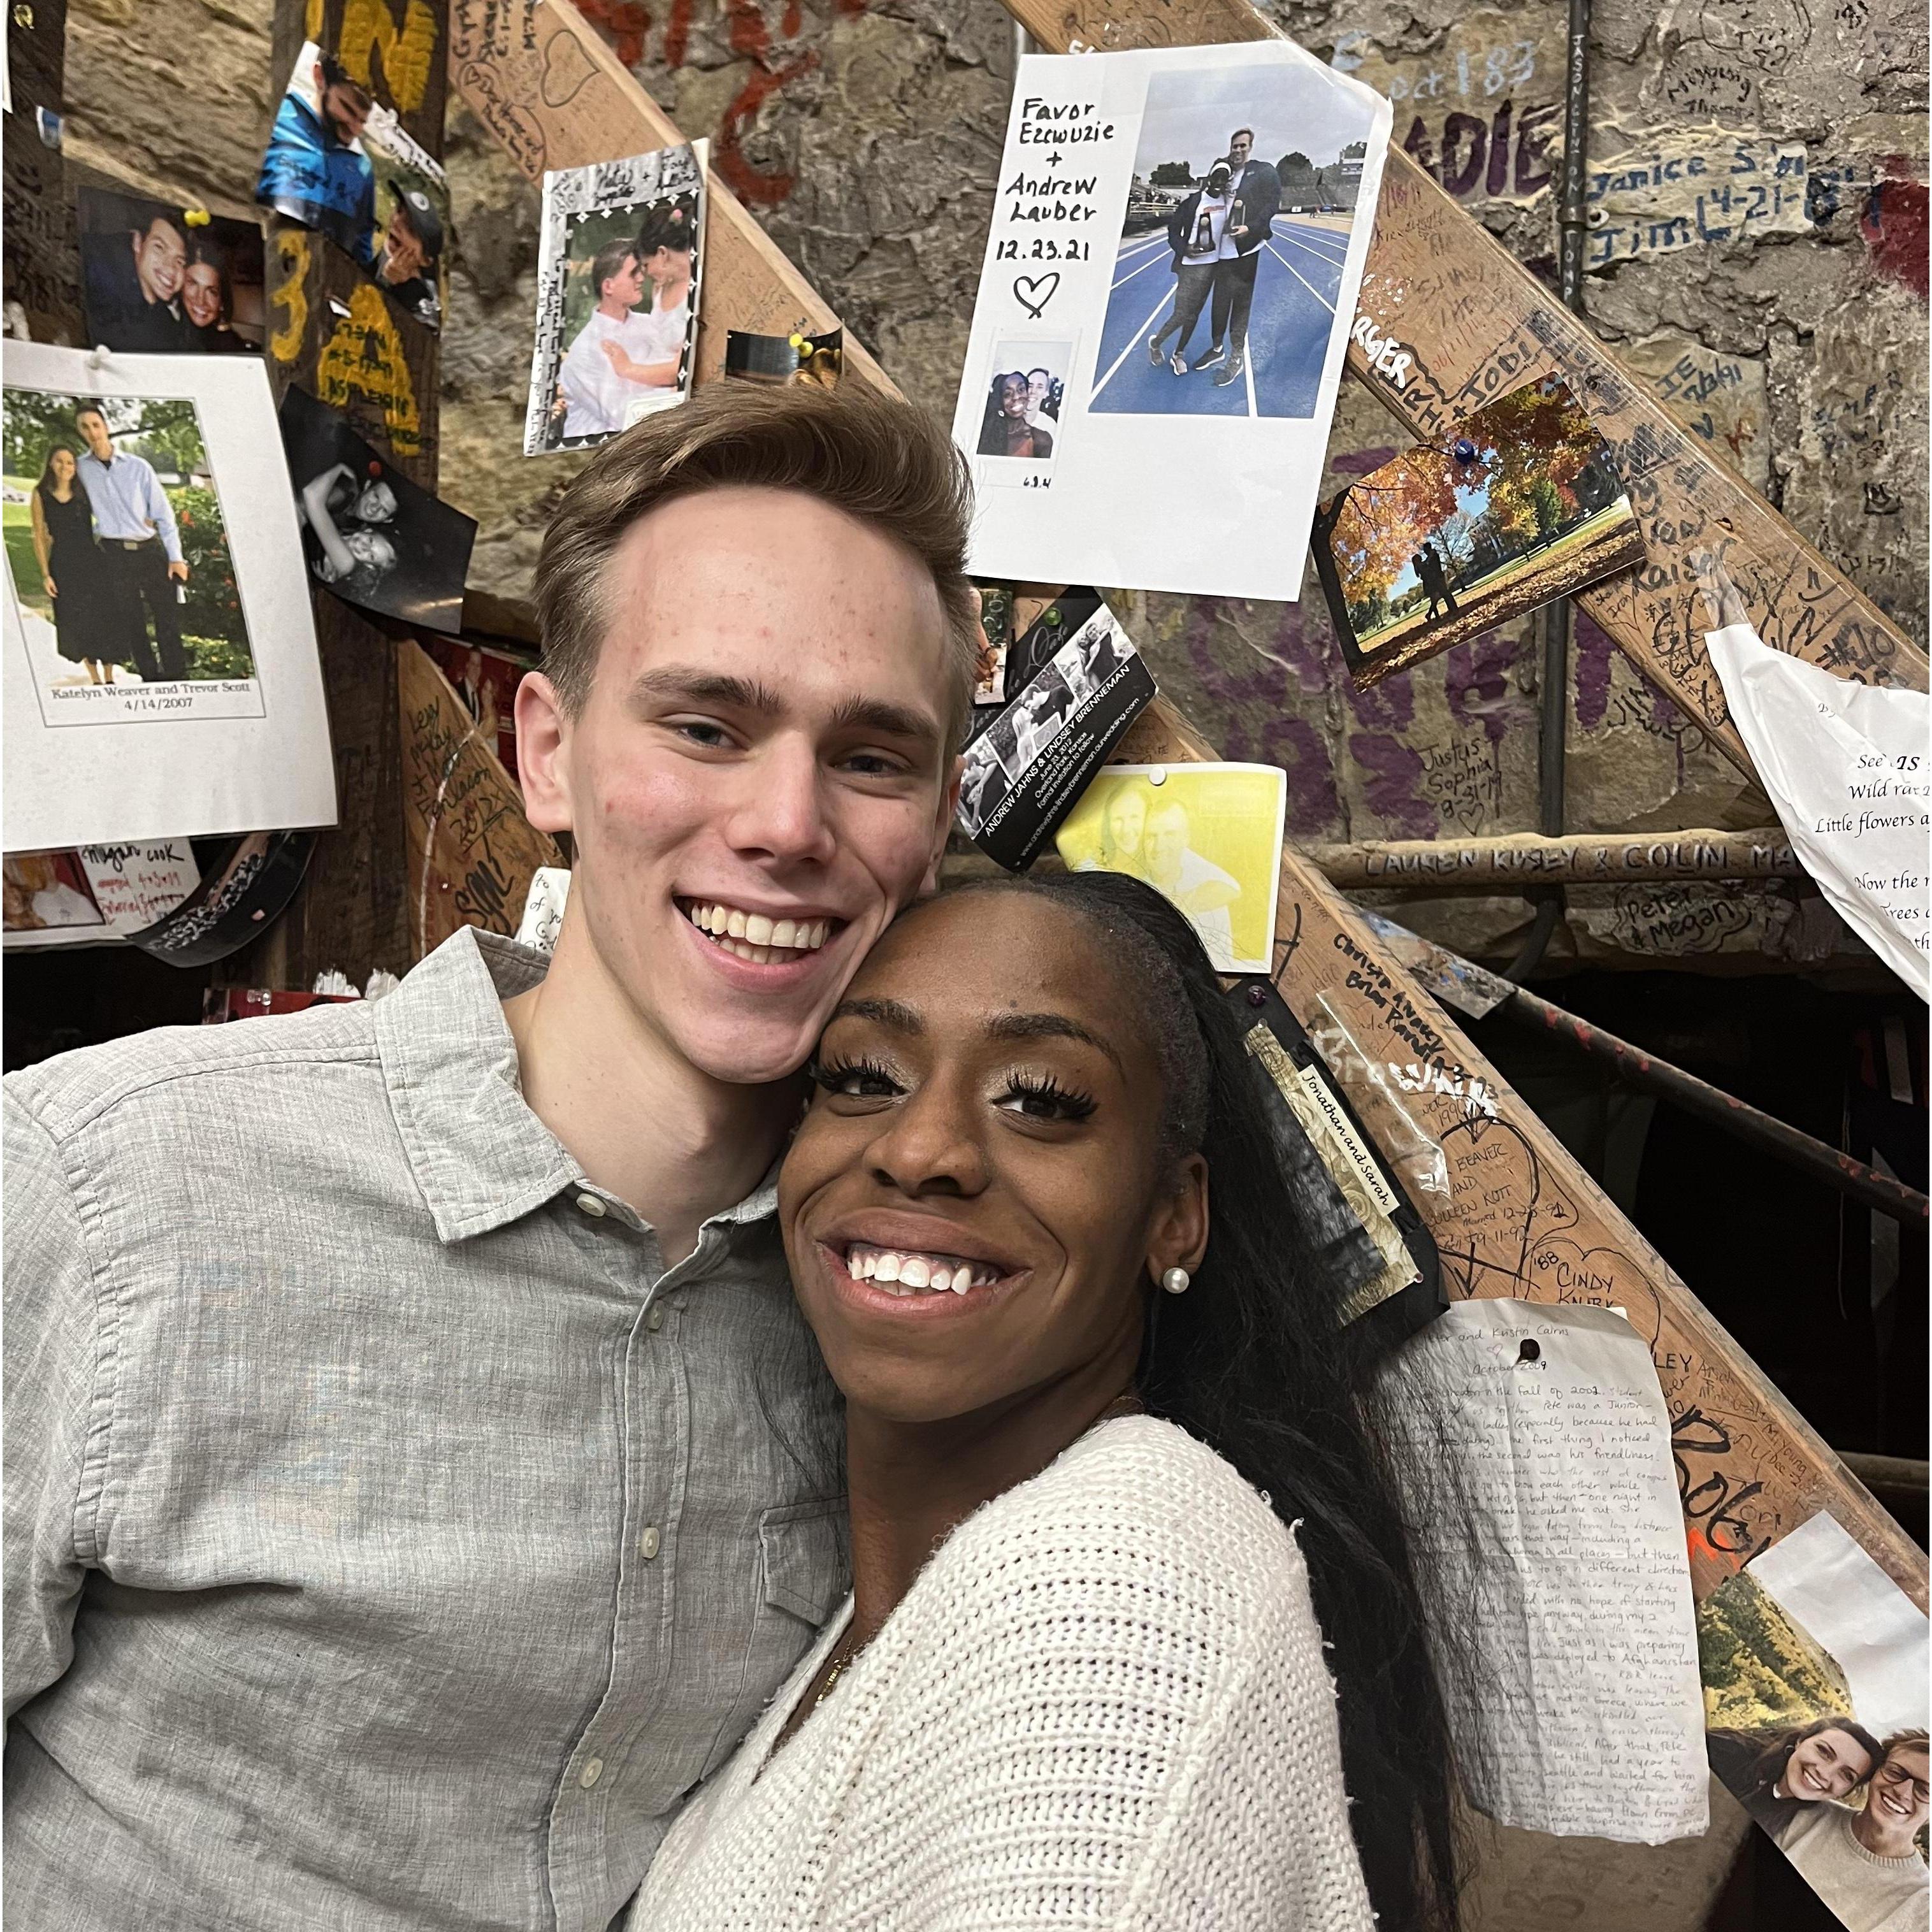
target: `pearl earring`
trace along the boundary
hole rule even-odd
[[[1189,1270],[1175,1265],[1166,1270],[1162,1277],[1162,1286],[1168,1294],[1178,1294],[1186,1292],[1192,1282]]]

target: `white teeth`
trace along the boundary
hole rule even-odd
[[[740,957],[758,957],[760,963],[782,962],[787,957],[820,948],[830,935],[832,922],[828,920],[777,919],[734,908],[721,902],[693,902],[686,914],[694,925],[730,950],[730,940],[739,940],[753,948],[774,948],[770,955],[739,953]]]
[[[970,1288],[988,1286],[999,1279],[999,1270],[991,1265],[949,1256],[883,1250],[853,1243],[845,1258],[848,1270],[854,1280],[893,1284],[893,1292],[902,1294],[950,1292],[963,1296]]]

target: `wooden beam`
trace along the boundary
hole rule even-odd
[[[1284,856],[1279,892],[1276,976],[1297,1016],[1325,1043],[1331,1066],[1383,1148],[1407,1165],[1406,1181],[1438,1244],[1450,1292],[1623,1307],[1652,1349],[1672,1417],[1695,1592],[1701,1598],[1818,1508],[1827,1508],[1918,1604],[1927,1601],[1924,1558],[1538,1118],[1400,966],[1388,958],[1354,908],[1298,854]],[[563,153],[575,161],[626,154],[677,137],[639,83],[606,54],[566,0],[536,0],[524,33],[502,24],[512,10],[479,0],[455,0],[458,87],[533,174]],[[800,296],[805,286],[736,205],[722,200],[712,238],[712,326],[743,319],[724,307],[721,287],[742,292],[752,326]],[[1159,700],[1117,748],[1119,762],[1180,762],[1216,756],[1206,738]],[[1064,46],[1072,37],[1125,45],[1091,6],[1019,12],[1037,39]],[[1173,31],[1146,37],[1180,41],[1216,37],[1187,28],[1228,18],[1226,6],[1175,0]],[[595,81],[598,141],[590,148],[571,110]],[[870,360],[848,358],[847,378],[892,387]],[[1454,248],[1493,246],[1472,223]],[[1706,460],[1706,469],[1734,492],[1743,488]]]
[[[530,177],[684,142],[686,137],[568,0],[454,0],[451,8],[451,80],[467,106]],[[840,326],[838,318],[715,172],[706,172],[706,253],[703,268],[694,380],[704,381],[721,372],[728,328],[784,335],[798,328],[817,334]],[[844,349],[844,373],[884,391],[892,388],[872,355],[847,332]]]
[[[368,616],[318,586],[314,606],[336,766],[340,824],[320,836],[308,874],[288,910],[267,934],[218,969],[220,985],[305,990],[323,970],[339,970],[359,986],[377,967],[399,975],[415,963],[397,654],[418,650],[398,627]],[[436,490],[440,342],[438,334],[397,307],[352,260],[318,232],[278,218],[269,223],[268,368],[278,400],[295,384],[343,412],[362,436],[415,483]],[[314,38],[398,112],[406,131],[434,158],[442,155],[446,92],[447,0],[277,0],[271,94],[279,100],[303,40]],[[418,68],[425,22],[434,35],[427,70]],[[346,14],[360,30],[344,45]],[[385,45],[397,56],[394,76],[386,65]]]
[[[1491,837],[1364,842],[1306,848],[1303,856],[1330,883],[1344,890],[1385,889],[1510,892],[1548,884],[1609,884],[1654,880],[1796,878],[1806,876],[1781,827],[1737,832],[1708,830],[1547,837],[1525,833]]]
[[[1755,776],[1703,643],[1705,632],[1748,616],[1766,644],[1858,681],[1928,688],[1928,656],[1652,396],[1648,388],[1406,154],[1390,146],[1358,310],[1408,353],[1412,364],[1400,388],[1352,340],[1348,367],[1419,440],[1426,440],[1508,391],[1552,370],[1563,375],[1611,446],[1646,537],[1644,567],[1579,593],[1576,601],[1650,680],[1670,696],[1744,772]],[[1280,32],[1246,0],[1005,0],[1010,12],[1047,51],[1066,52],[1075,42],[1104,50],[1256,40]]]

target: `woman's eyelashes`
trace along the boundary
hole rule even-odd
[[[1064,1085],[1051,1074],[1016,1073],[1010,1076],[994,1102],[997,1107],[1036,1120],[1070,1122],[1084,1120],[1093,1114],[1096,1104],[1091,1095]]]
[[[850,1098],[884,1098],[896,1096],[906,1090],[890,1070],[878,1061],[869,1058],[815,1060],[807,1067],[808,1078],[823,1093]]]
[[[1094,1114],[1097,1103],[1090,1094],[1064,1083],[1052,1073],[1030,1070],[1009,1070],[996,1077],[988,1090],[988,1103],[996,1109],[1036,1122],[1070,1123],[1084,1120]],[[808,1066],[808,1078],[823,1094],[848,1100],[880,1101],[903,1097],[910,1090],[911,1084],[880,1060],[868,1057],[838,1057],[820,1058]]]

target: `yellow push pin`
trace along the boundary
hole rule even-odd
[[[191,228],[208,225],[212,220],[211,214],[204,208],[195,207],[184,210],[183,219],[186,225]]]

